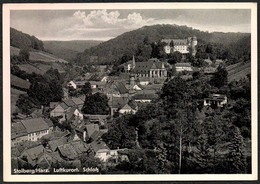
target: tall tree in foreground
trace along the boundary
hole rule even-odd
[[[242,173],[246,173],[246,159],[244,153],[244,143],[243,138],[238,127],[235,127],[233,132],[232,135],[232,139],[228,149],[229,149],[228,158],[227,157],[228,163],[229,172],[235,174]]]

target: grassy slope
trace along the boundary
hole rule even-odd
[[[30,54],[30,60],[33,61],[37,61],[50,62],[54,62],[58,61],[64,63],[68,63],[68,61],[63,60],[56,56],[49,53],[42,51],[34,50],[29,52]],[[10,54],[13,55],[19,55],[20,49],[12,46],[10,48]]]
[[[246,64],[240,63],[239,63],[232,65],[228,67],[227,66],[228,76],[228,80],[229,82],[233,81],[237,81],[245,77],[246,77],[246,75],[251,73],[251,64],[250,62],[248,63],[244,63]]]

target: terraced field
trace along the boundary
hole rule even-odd
[[[241,79],[247,77],[245,76],[248,76],[246,75],[251,73],[251,63],[239,63],[232,65],[228,67],[227,66],[228,76],[228,82],[235,81],[237,81]]]

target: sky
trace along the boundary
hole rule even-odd
[[[122,10],[110,9],[95,9],[91,10],[87,10],[12,10],[10,16],[10,23],[11,27],[28,34],[33,35],[42,40],[100,40],[105,41],[113,38],[123,33],[146,26],[158,24],[168,24],[185,25],[202,31],[215,32],[240,32],[251,33],[251,11],[244,9],[191,9],[126,9]]]

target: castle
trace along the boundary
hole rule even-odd
[[[196,36],[192,36],[194,37],[189,37],[186,39],[162,39],[161,42],[168,44],[164,46],[164,50],[166,54],[169,54],[177,51],[181,53],[182,54],[186,54],[191,53],[193,57],[194,55],[195,57],[197,49],[196,51],[197,40]]]

